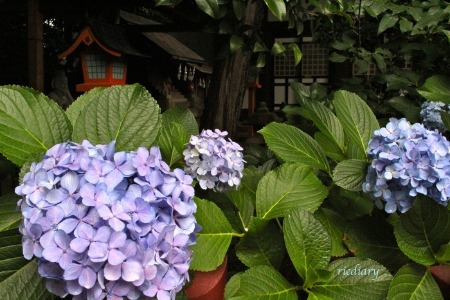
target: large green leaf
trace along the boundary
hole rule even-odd
[[[333,179],[336,184],[337,185],[345,189],[353,191],[362,191],[362,185],[365,180],[366,176],[368,163],[363,160],[350,159],[339,162],[333,171]]]
[[[186,131],[190,135],[198,135],[199,133],[198,125],[194,115],[189,109],[180,107],[173,107],[166,110],[162,115],[162,123],[166,122],[168,123],[175,122],[181,124]]]
[[[378,29],[378,34],[380,34],[386,30],[392,27],[397,23],[398,19],[398,17],[394,15],[391,15],[385,14],[380,21]]]
[[[330,169],[328,162],[324,153],[319,144],[310,136],[296,127],[280,123],[271,123],[259,131],[263,136],[269,148],[273,151],[286,162],[300,162],[306,165],[324,170],[329,173]]]
[[[396,273],[390,285],[387,300],[419,300],[423,299],[432,300],[443,300],[439,287],[430,272],[426,267],[413,263],[404,266]]]
[[[255,194],[247,188],[239,188],[239,191],[227,192],[227,196],[238,210],[238,216],[241,221],[243,230],[246,230],[251,219],[254,214],[255,207],[254,202],[255,204]]]
[[[330,237],[324,226],[316,219],[313,214],[304,210],[298,209],[293,211],[285,217],[283,225],[284,236],[286,247],[292,262],[299,275],[304,279],[304,288],[309,288],[320,279],[319,270],[323,270],[327,267],[331,257],[331,250],[332,246]]]
[[[314,138],[319,145],[320,145],[324,152],[326,156],[336,161],[341,161],[345,159],[345,155],[341,148],[331,139],[321,132],[317,132],[314,134]]]
[[[398,246],[393,232],[393,226],[387,222],[384,218],[375,217],[366,215],[350,222],[348,224],[345,231],[345,243],[350,250],[356,257],[365,258],[370,258],[380,263],[392,271],[396,271],[410,260],[401,251]]]
[[[367,145],[375,130],[380,128],[378,122],[370,107],[356,94],[345,91],[339,91],[335,93],[333,103],[335,107],[336,114],[344,129],[346,136],[364,153],[366,153]]]
[[[248,230],[245,235],[236,246],[236,254],[240,261],[248,267],[253,267],[259,265],[267,265],[278,269],[280,266],[284,257],[285,249],[281,230],[277,225],[270,221],[258,218],[252,218],[249,225]]]
[[[20,198],[16,195],[8,195],[0,197],[0,232],[14,228],[18,228],[19,225],[22,218],[22,214],[17,208],[17,203]]]
[[[7,158],[17,165],[21,166],[31,157],[43,155],[46,151],[54,145],[70,139],[71,131],[71,125],[64,112],[57,104],[46,96],[29,88],[17,86],[4,86],[0,88],[0,152]]]
[[[290,213],[292,209],[299,208],[313,212],[319,207],[327,195],[327,189],[314,174],[310,168],[298,163],[296,164],[285,164],[276,169],[268,173],[260,180],[256,194],[256,208],[257,216],[263,218],[268,219],[285,216]]]
[[[66,114],[71,123],[74,128],[78,117],[80,114],[91,101],[95,101],[99,98],[98,97],[102,92],[105,88],[103,87],[96,87],[78,97],[66,110]]]
[[[323,207],[320,207],[314,214],[316,218],[326,229],[330,237],[332,245],[331,252],[332,257],[340,257],[344,255],[348,252],[344,245],[344,230],[346,226],[346,221],[341,215],[334,211]]]
[[[264,1],[269,9],[272,13],[279,21],[283,21],[285,19],[286,15],[286,5],[284,1],[282,0],[264,0]]]
[[[261,266],[256,266],[249,269],[243,273],[240,273],[234,276],[239,276],[239,286],[237,291],[232,291],[234,292],[232,297],[228,298],[230,300],[267,300],[274,299],[293,300],[297,300],[296,287],[290,283],[278,272],[274,269],[268,266],[260,265]],[[231,281],[235,286],[236,284],[232,276]]]
[[[369,300],[385,299],[388,292],[389,285],[392,279],[392,275],[380,264],[370,259],[349,258],[334,261],[327,267],[331,274],[331,279],[327,282],[314,285],[309,292],[309,299],[346,300],[350,299]]]
[[[136,84],[135,85],[115,86],[107,88],[100,93],[95,101],[90,102],[79,115],[76,122],[73,134],[73,140],[79,142],[85,139],[89,140],[93,144],[105,144],[115,140],[117,150],[134,150],[140,146],[149,147],[153,144],[159,133],[161,122],[160,108],[154,99],[143,86]]]
[[[348,220],[352,220],[361,216],[369,214],[373,211],[374,207],[374,201],[367,197],[363,197],[360,192],[355,192],[338,188],[337,191],[335,190],[330,191],[327,203],[332,204],[333,210],[337,212]]]
[[[199,8],[204,12],[210,16],[214,18],[217,18],[219,14],[219,1],[217,0],[195,0],[196,3]]]
[[[429,77],[421,87],[417,89],[417,92],[425,98],[430,101],[438,101],[450,104],[450,77],[443,76],[439,75],[434,75],[436,76]]]
[[[192,270],[205,271],[210,271],[216,269],[223,261],[234,234],[233,230],[229,222],[226,218],[224,214],[218,206],[211,201],[195,198],[195,202],[197,205],[197,211],[195,215],[197,222],[202,226],[202,230],[197,235],[197,243],[193,246],[191,248],[193,252],[193,258],[190,267]]]
[[[163,159],[169,166],[173,166],[176,162],[183,158],[183,150],[190,137],[183,126],[181,124],[173,122],[167,122],[163,121],[160,135],[159,135],[157,144],[160,148]]]
[[[241,279],[240,281],[241,275],[244,273],[238,273],[234,275],[230,278],[230,279],[226,284],[224,294],[224,300],[227,300],[231,298],[237,293],[239,289],[241,284]]]
[[[411,259],[420,264],[427,265],[433,265],[436,261],[436,255],[443,244],[447,244],[450,240],[450,211],[445,207],[436,203],[433,199],[422,197],[418,197],[415,201],[412,208],[405,213],[401,215],[394,231],[397,242],[401,250]]]
[[[311,96],[310,86],[307,86],[299,82],[292,82],[290,85],[294,93],[294,96],[297,101],[301,106],[305,105],[305,104]]]
[[[319,129],[319,130],[335,143],[343,151],[344,149],[345,137],[343,128],[340,122],[333,112],[324,105],[319,102],[315,101],[312,101],[305,103],[304,108],[308,110],[310,119]]]
[[[10,230],[0,233],[0,299],[11,300],[47,299],[50,296],[45,287],[44,279],[37,274],[37,264],[36,260],[28,261],[22,255],[21,236],[17,229]]]
[[[420,122],[420,112],[421,108],[411,101],[404,97],[395,97],[388,100],[387,103],[390,105],[395,109],[404,115],[408,121],[412,122],[410,123]]]

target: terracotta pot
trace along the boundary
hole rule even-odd
[[[442,292],[444,299],[450,299],[450,266],[448,265],[436,265],[434,266],[430,266],[429,269],[439,286]]]
[[[227,280],[227,257],[225,257],[224,262],[215,270],[209,272],[205,272],[195,271],[193,278],[192,283],[187,287],[186,292],[187,297],[191,300],[222,300],[224,295],[224,291]]]

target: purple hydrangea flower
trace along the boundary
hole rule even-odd
[[[444,125],[441,117],[440,112],[444,111],[450,111],[450,105],[443,103],[444,102],[424,101],[421,107],[420,116],[423,124],[426,128],[431,130],[436,129],[442,131],[446,131],[446,127]]]
[[[197,179],[202,189],[213,189],[216,191],[223,191],[230,187],[238,187],[243,175],[244,163],[242,151],[242,147],[230,139],[226,141],[227,132],[216,129],[214,132],[210,130],[203,130],[199,135],[191,136],[187,149],[183,152],[186,165],[185,169],[186,173]],[[183,186],[190,185],[188,180]]]
[[[374,197],[385,201],[385,212],[392,213],[398,210],[403,213],[411,207],[415,196],[419,194],[427,195],[442,205],[448,205],[450,194],[450,143],[438,130],[430,131],[421,124],[411,124],[404,118],[399,120],[391,118],[389,123],[385,127],[375,131],[373,136],[368,145],[368,156],[372,161],[368,168],[368,172],[363,187],[364,192],[371,193]]]
[[[194,215],[196,208],[193,198],[192,177],[180,169],[171,170],[163,160],[158,147],[147,149],[142,147],[133,152],[114,152],[115,143],[94,146],[88,140],[80,144],[70,142],[58,144],[48,150],[41,162],[32,164],[21,185],[16,188],[16,193],[22,197],[18,204],[22,211],[23,218],[20,228],[22,234],[23,254],[26,259],[37,257],[39,264],[38,270],[40,275],[47,279],[46,286],[49,291],[61,297],[72,295],[74,299],[135,299],[144,298],[150,294],[160,299],[174,299],[176,294],[189,279],[188,270],[191,258],[189,247],[196,243],[196,234],[199,230]]]

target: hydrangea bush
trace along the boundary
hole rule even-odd
[[[215,131],[209,130],[203,130],[199,135],[191,136],[186,150],[183,152],[186,165],[185,171],[198,180],[199,184],[202,189],[212,189],[218,191],[223,191],[228,188],[233,187],[238,187],[241,181],[243,175],[244,163],[242,151],[243,149],[240,145],[234,142],[230,139],[226,141],[227,132],[216,129]]]
[[[196,208],[191,177],[178,168],[172,171],[162,159],[159,148],[153,147],[149,150],[143,147],[131,152],[115,152],[115,143],[94,146],[87,141],[80,144],[69,142],[58,144],[47,151],[41,162],[32,164],[31,169],[24,177],[23,182],[15,191],[24,198],[20,202],[23,220],[19,229],[23,235],[23,250],[25,258],[30,259],[36,256],[39,262],[38,273],[47,279],[47,288],[53,293],[61,297],[71,294],[74,299],[102,299],[106,297],[125,297],[136,299],[145,296],[161,299],[173,299],[189,278],[188,270],[192,254],[189,247],[195,243],[198,227],[194,215]]]
[[[420,123],[411,124],[405,119],[399,119],[391,118],[389,123],[384,127],[375,131],[368,145],[368,157],[373,160],[368,168],[366,180],[363,186],[363,192],[372,193],[374,197],[381,199],[386,202],[385,209],[389,214],[398,210],[403,213],[412,207],[412,203],[417,194],[428,195],[442,205],[447,205],[450,194],[450,143],[438,130],[430,131]]]

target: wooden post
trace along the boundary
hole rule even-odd
[[[258,77],[257,76],[255,82],[252,82],[248,83],[248,117],[250,118],[253,114],[255,110],[255,97],[256,89],[258,89],[262,87],[259,83]],[[254,136],[253,126],[251,124],[248,128],[248,136],[249,138]]]
[[[44,88],[44,57],[43,53],[44,49],[43,42],[43,18],[39,6],[39,0],[28,0],[28,63],[29,69],[28,73],[29,85],[33,88],[39,91],[43,92]]]

